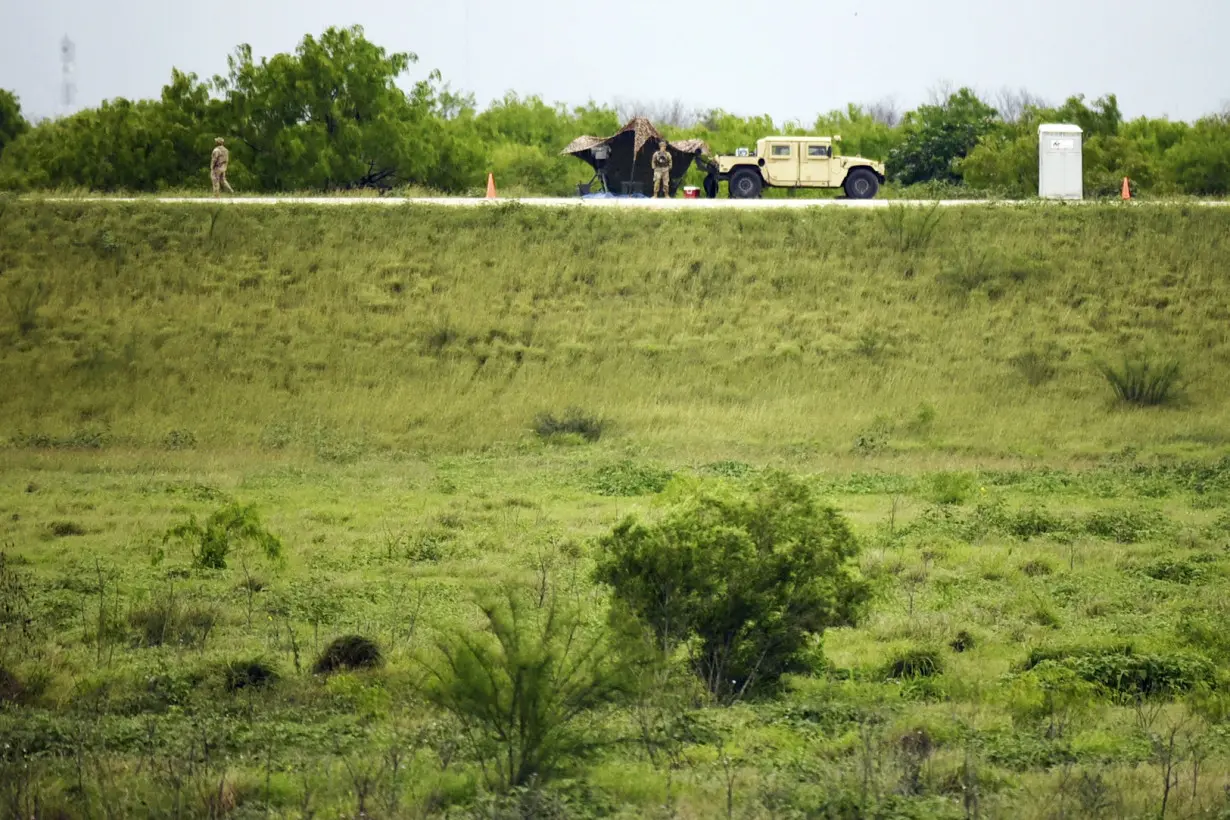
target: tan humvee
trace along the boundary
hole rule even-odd
[[[755,152],[746,152],[742,149],[734,156],[722,155],[698,164],[707,174],[704,184],[707,197],[716,197],[718,182],[727,181],[731,198],[758,198],[765,187],[794,188],[844,188],[846,195],[853,199],[871,199],[885,180],[884,163],[860,157],[833,155],[833,146],[841,137],[816,137],[774,136],[758,140]]]

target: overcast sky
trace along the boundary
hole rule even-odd
[[[329,25],[363,24],[370,39],[390,49],[417,52],[416,77],[438,68],[454,88],[472,91],[482,106],[510,90],[568,103],[683,100],[690,106],[811,121],[819,111],[891,97],[903,108],[913,107],[944,82],[990,91],[1024,87],[1054,103],[1081,91],[1091,98],[1117,92],[1124,114],[1192,119],[1221,109],[1230,98],[1230,0],[779,0],[715,0],[685,3],[645,0],[331,0],[0,0],[0,87],[17,91],[29,115],[60,114],[60,41],[66,33],[76,44],[76,107],[91,106],[108,97],[156,97],[174,66],[207,77],[225,71],[225,58],[238,43],[250,43],[258,56],[292,50],[305,33],[318,34]]]

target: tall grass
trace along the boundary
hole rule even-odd
[[[1181,363],[1175,359],[1159,359],[1146,356],[1124,357],[1120,366],[1099,361],[1098,368],[1119,401],[1144,406],[1156,406],[1166,404],[1174,399],[1180,382],[1181,374]]]
[[[1021,452],[1045,440],[1051,452],[1079,452],[1108,437],[1146,447],[1194,428],[1230,430],[1230,379],[1225,378],[1224,283],[1216,241],[1230,229],[1230,215],[1219,209],[1126,212],[1111,207],[994,209],[911,210],[900,230],[862,211],[670,213],[553,210],[511,205],[463,211],[410,205],[377,210],[298,206],[215,211],[214,206],[17,202],[0,225],[5,268],[47,281],[50,289],[37,311],[38,333],[21,334],[30,322],[0,322],[0,426],[22,440],[70,441],[79,430],[104,430],[111,446],[165,447],[172,433],[202,449],[270,445],[289,452],[347,453],[347,461],[384,451],[457,451],[531,441],[537,414],[576,406],[612,424],[602,439],[639,439],[714,460],[727,457],[731,445],[843,452],[875,416],[903,424],[922,400],[935,407],[934,439],[985,452]],[[1209,362],[1183,413],[1166,420],[1106,415],[1096,378],[1072,368],[1023,380],[1009,363],[1023,350],[1113,348],[1123,327],[1151,343]],[[1003,276],[992,301],[980,291],[955,301],[943,276],[964,258],[992,246],[997,258],[1024,260],[1049,274],[1026,282]],[[900,249],[909,249],[912,278],[901,277]]]

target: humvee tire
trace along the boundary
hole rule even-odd
[[[759,197],[762,189],[762,178],[758,172],[750,169],[741,169],[732,175],[728,184],[731,198],[750,199]]]
[[[856,168],[849,173],[843,185],[847,197],[851,199],[872,199],[878,191],[879,185],[878,179],[872,171],[866,168]]]

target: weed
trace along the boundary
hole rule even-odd
[[[192,552],[193,564],[198,567],[212,569],[226,569],[227,557],[234,548],[247,544],[255,545],[270,561],[280,559],[282,552],[282,543],[278,538],[264,528],[254,506],[232,503],[217,510],[201,526],[194,516],[186,522],[168,530],[163,538],[163,544],[173,540],[189,543]],[[164,554],[160,550],[155,559],[160,561]]]
[[[57,521],[50,524],[48,528],[52,536],[59,538],[64,537],[82,536],[86,534],[86,529],[81,525],[72,521]]]
[[[598,494],[604,496],[631,497],[661,493],[673,476],[673,472],[625,460],[615,464],[602,466],[596,470],[590,482],[592,489]]]
[[[957,653],[962,653],[976,647],[977,643],[975,636],[966,630],[960,630],[949,644],[950,648]]]
[[[944,216],[937,202],[925,210],[892,204],[877,212],[886,244],[901,255],[924,252],[931,244],[935,236],[936,230]]]
[[[1041,350],[1026,350],[1010,358],[1009,363],[1025,380],[1032,387],[1038,387],[1053,380],[1058,373],[1055,354],[1051,349]]]
[[[1030,577],[1040,577],[1052,574],[1053,569],[1050,563],[1042,559],[1033,559],[1022,565],[1021,570],[1024,574]]]
[[[557,417],[550,413],[540,413],[535,419],[533,425],[534,432],[541,438],[546,440],[569,435],[577,436],[589,443],[597,442],[608,425],[606,421],[577,408],[571,408],[561,417]]]
[[[380,667],[384,662],[383,655],[378,645],[373,641],[365,637],[353,634],[336,638],[329,644],[313,666],[314,674],[327,674],[346,669],[362,669]]]
[[[175,429],[168,432],[163,441],[164,447],[169,450],[186,450],[195,448],[197,444],[197,440],[195,435],[191,430],[181,429]]]
[[[136,631],[137,646],[154,647],[166,645],[176,645],[202,648],[217,624],[218,612],[215,608],[196,606],[182,607],[172,593],[147,606],[133,609],[128,616],[128,622]]]
[[[40,310],[47,303],[50,293],[50,284],[41,280],[35,283],[23,285],[15,284],[10,286],[5,295],[5,301],[13,320],[15,326],[21,336],[27,336],[38,327]]]
[[[1107,539],[1123,544],[1132,544],[1151,539],[1167,532],[1171,529],[1169,522],[1162,513],[1156,511],[1124,508],[1096,511],[1085,517],[1082,527],[1088,534]]]
[[[972,487],[973,478],[966,474],[961,474],[942,472],[932,476],[930,480],[929,494],[930,500],[937,504],[944,505],[959,505],[964,503]]]
[[[226,662],[222,669],[224,684],[227,690],[232,692],[247,688],[266,688],[276,683],[279,677],[276,669],[265,660],[257,658],[247,660]]]
[[[1125,357],[1120,367],[1101,362],[1096,363],[1098,370],[1105,379],[1118,399],[1123,402],[1143,406],[1156,406],[1166,404],[1175,398],[1181,375],[1181,365],[1177,359],[1156,359],[1142,354],[1135,357]]]
[[[885,665],[882,673],[884,678],[892,680],[898,680],[930,677],[941,674],[944,669],[944,660],[939,651],[927,648],[911,648],[896,653]]]

